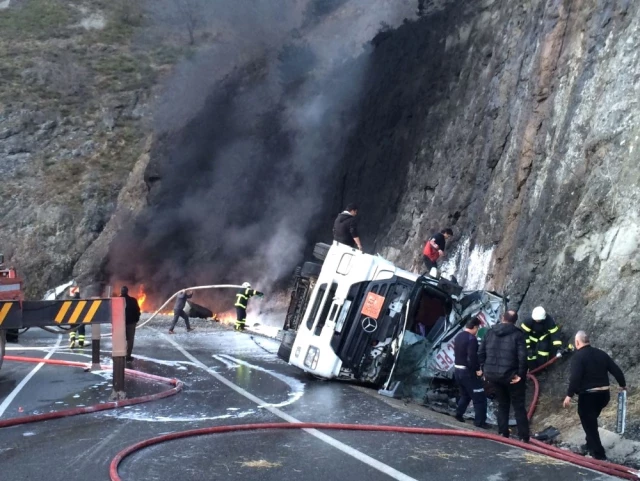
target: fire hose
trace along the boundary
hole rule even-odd
[[[197,436],[243,431],[278,429],[313,429],[385,432],[431,435],[454,436],[489,440],[517,447],[609,475],[631,480],[640,478],[640,473],[630,468],[605,461],[586,458],[570,451],[551,446],[534,439],[527,443],[484,432],[450,429],[416,428],[396,426],[361,425],[322,423],[262,423],[225,426],[219,426],[172,433],[141,441],[120,451],[113,459],[110,466],[110,473],[111,481],[123,481],[118,472],[118,468],[125,458],[138,451],[150,446],[173,440]],[[534,395],[528,413],[528,419],[532,418],[538,401],[540,392],[538,380],[535,375],[558,360],[559,356],[554,358],[528,373],[527,377],[534,383]]]
[[[136,377],[153,381],[164,384],[167,384],[174,387],[159,393],[141,396],[128,399],[103,403],[90,406],[86,406],[67,409],[49,413],[38,414],[4,420],[0,420],[0,428],[2,428],[60,418],[83,414],[91,413],[134,405],[165,398],[176,394],[181,391],[183,387],[183,383],[176,379],[172,379],[145,373],[128,369],[125,369],[125,374]],[[75,367],[86,369],[89,367],[86,363],[71,361],[14,356],[7,355],[4,360],[11,361],[37,363]],[[108,366],[100,366],[105,370]]]
[[[124,459],[135,452],[150,446],[177,439],[210,434],[218,434],[231,432],[276,429],[314,429],[401,433],[412,434],[452,436],[490,440],[544,455],[582,467],[624,479],[640,479],[640,473],[630,468],[605,461],[586,458],[575,453],[552,446],[533,439],[527,443],[484,432],[450,429],[426,428],[415,428],[399,426],[360,425],[324,423],[262,423],[212,427],[172,433],[144,440],[122,450],[115,456],[110,465],[110,477],[112,481],[122,481],[117,469]],[[0,421],[0,428],[95,412],[157,400],[176,394],[182,389],[183,383],[175,379],[171,379],[127,369],[126,374],[173,385],[171,389],[155,394],[90,406],[74,408],[55,412],[27,416]],[[9,361],[40,363],[85,368],[89,366],[81,362],[13,356],[4,356]],[[527,375],[534,384],[534,395],[527,417],[532,418],[539,396],[539,383],[534,375],[558,360],[557,356]]]
[[[211,427],[184,431],[167,434],[144,440],[126,448],[118,453],[113,459],[110,465],[110,481],[123,481],[118,472],[118,467],[126,457],[144,448],[173,440],[197,436],[244,431],[283,429],[308,429],[383,432],[464,437],[489,440],[524,449],[535,453],[544,455],[603,473],[626,479],[638,479],[638,472],[625,467],[582,457],[569,452],[557,449],[548,449],[547,445],[530,444],[488,433],[462,430],[430,428],[417,428],[398,426],[363,425],[324,423],[261,423]]]
[[[146,325],[166,307],[180,292],[184,291],[188,291],[208,289],[224,289],[228,288],[239,289],[243,287],[240,285],[236,285],[225,284],[221,285],[216,285],[198,286],[190,287],[177,291],[162,304],[148,319],[138,325],[137,328],[143,327]],[[101,337],[110,337],[113,335],[110,333],[104,335]]]

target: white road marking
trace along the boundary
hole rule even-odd
[[[0,405],[0,418],[15,398],[28,382],[45,364],[44,362],[41,362],[36,365],[28,375],[24,378]],[[59,335],[56,343],[54,347],[50,349],[48,353],[44,358],[46,360],[50,358],[54,353],[59,346],[62,340],[62,335]]]
[[[235,362],[231,362],[225,359],[218,355],[212,355],[212,359],[213,358],[222,363],[229,369],[236,368],[239,366]]]
[[[301,423],[301,421],[274,407],[268,405],[266,402],[230,381],[201,362],[194,356],[186,350],[170,337],[163,333],[159,333],[163,338],[171,344],[188,359],[220,382],[246,398],[263,407],[275,415],[290,423]],[[417,481],[417,480],[351,447],[315,429],[303,429],[308,433],[326,443],[348,455],[389,476],[394,479],[401,481]]]
[[[243,365],[255,370],[263,372],[279,380],[288,385],[291,389],[288,400],[277,404],[271,403],[267,405],[274,407],[283,407],[299,400],[304,394],[305,384],[296,379],[262,367],[252,364],[240,359],[238,359],[226,354],[222,354],[217,356],[220,360],[225,359],[239,365]]]

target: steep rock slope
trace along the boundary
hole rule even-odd
[[[145,134],[148,130],[149,98],[158,74],[175,60],[171,50],[158,43],[152,48],[135,49],[133,39],[141,29],[142,17],[134,2],[91,0],[80,2],[57,0],[4,1],[0,16],[0,164],[2,201],[0,205],[0,250],[25,279],[28,297],[40,296],[46,289],[69,280],[76,262],[103,230],[115,209],[117,196],[145,145]]]
[[[640,42],[640,5],[627,1],[550,0],[514,2],[488,0],[445,3],[438,11],[377,38],[374,63],[359,126],[348,147],[333,207],[335,212],[346,199],[359,199],[362,205],[362,224],[371,248],[416,271],[421,267],[420,249],[431,231],[452,225],[457,237],[450,250],[447,269],[472,286],[493,288],[507,293],[523,316],[540,303],[559,318],[567,335],[583,327],[593,332],[594,342],[610,350],[625,368],[636,367],[640,348],[631,334],[638,320],[640,276],[640,171],[637,156],[640,126],[637,107],[640,69],[637,52]]]

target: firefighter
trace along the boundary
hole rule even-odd
[[[264,293],[251,289],[250,283],[246,282],[242,284],[242,288],[237,291],[235,306],[236,307],[237,319],[235,325],[235,330],[240,331],[244,330],[246,322],[246,311],[249,299],[254,296],[263,297]]]
[[[70,342],[69,348],[73,349],[76,347],[84,348],[86,330],[85,325],[81,324],[76,331],[74,330],[69,334]],[[76,290],[70,299],[76,300],[80,300],[80,293]]]
[[[543,307],[539,306],[532,310],[531,318],[524,320],[520,326],[527,336],[526,342],[527,348],[527,358],[529,370],[535,369],[548,361],[554,356],[558,349],[562,349],[562,343],[559,333],[559,328],[552,317],[548,315]]]

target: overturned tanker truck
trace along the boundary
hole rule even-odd
[[[415,274],[399,268],[382,257],[366,254],[335,241],[331,246],[324,244],[315,245],[314,256],[323,263],[306,263],[296,271],[290,303],[281,337],[281,343],[278,354],[282,359],[314,376],[325,379],[349,380],[382,388],[385,394],[424,400],[437,393],[446,398],[451,391],[454,365],[453,340],[469,319],[478,316],[483,324],[478,337],[483,337],[485,329],[499,322],[505,306],[505,298],[495,292],[483,291],[465,292],[456,281],[437,276]]]

